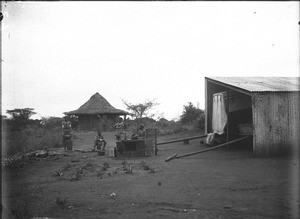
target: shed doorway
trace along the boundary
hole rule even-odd
[[[222,84],[216,84],[208,81],[206,87],[207,85],[206,96],[206,115],[207,119],[206,124],[206,133],[211,133],[215,131],[213,128],[215,121],[213,121],[214,103],[214,96],[221,93],[224,98],[226,115],[227,115],[227,122],[224,129],[224,133],[222,135],[218,135],[217,143],[222,143],[234,140],[248,135],[252,136],[253,132],[252,127],[253,127],[252,106],[252,100],[251,95],[234,89],[228,86],[222,86]],[[244,143],[238,145],[238,148],[250,150],[253,151],[253,144],[252,139],[248,142]]]

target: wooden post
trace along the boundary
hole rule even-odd
[[[101,124],[102,126],[102,115],[98,114],[97,115],[98,120],[97,123],[97,127],[96,128],[97,130],[101,130],[102,128]]]
[[[208,79],[205,79],[205,134],[206,134],[212,131],[212,100],[211,83],[206,80]]]
[[[124,129],[126,129],[126,114],[124,114]]]
[[[145,130],[145,155],[148,156],[153,155],[151,154],[157,155],[157,129],[155,129],[149,128]]]
[[[230,125],[229,120],[229,90],[228,87],[226,92],[227,96],[226,106],[227,118],[227,124],[226,137],[226,141],[229,142],[229,123]],[[228,151],[228,146],[226,148]],[[225,98],[224,99],[225,101]]]

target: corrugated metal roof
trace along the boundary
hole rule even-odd
[[[300,91],[299,86],[299,77],[207,77],[207,79],[211,79],[225,84],[246,90],[250,92],[279,92],[296,91]]]

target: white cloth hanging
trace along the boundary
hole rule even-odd
[[[223,93],[217,93],[213,95],[213,106],[212,123],[212,127],[213,133],[216,133],[220,135],[224,133],[224,129],[226,125],[227,121],[227,115],[225,109],[225,101]]]

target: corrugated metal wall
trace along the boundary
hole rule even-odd
[[[253,143],[253,153],[258,156],[266,156],[287,153],[299,153],[300,134],[299,125],[299,92],[278,92],[274,93],[256,93],[252,95],[253,123],[254,130]]]

